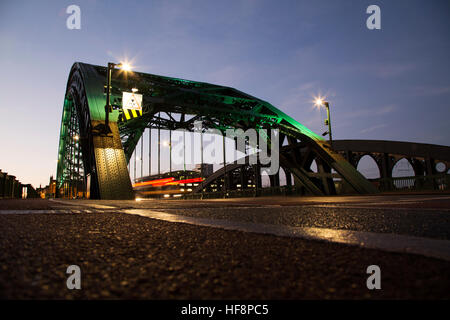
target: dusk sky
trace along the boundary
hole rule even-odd
[[[0,169],[16,176],[21,182],[46,185],[51,174],[56,175],[56,161],[63,100],[70,68],[77,61],[100,65],[131,58],[137,71],[208,82],[230,86],[267,101],[319,134],[325,130],[323,123],[325,112],[313,108],[313,96],[321,93],[330,101],[334,139],[373,139],[407,141],[449,145],[450,135],[450,1],[397,1],[326,0],[314,1],[102,1],[13,1],[1,0],[0,5],[0,70],[0,109],[3,117],[0,126]],[[381,30],[369,30],[366,26],[366,8],[373,3],[381,7]],[[71,3],[81,7],[81,30],[68,30],[66,9]]]

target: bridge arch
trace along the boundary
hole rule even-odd
[[[363,174],[366,178],[371,179],[376,179],[381,177],[381,169],[380,165],[374,157],[374,156],[368,153],[367,153],[363,155],[358,159],[357,166],[356,165],[357,170]],[[367,171],[367,174],[364,174],[363,171]]]
[[[287,180],[288,179],[287,176],[286,170],[282,167],[280,165],[279,172],[279,186],[284,186],[288,185]]]
[[[105,113],[105,99],[103,91],[106,77],[106,68],[102,67],[92,68],[92,66],[80,63],[75,63],[70,72],[65,95],[59,142],[57,174],[57,186],[60,191],[66,185],[71,185],[75,169],[83,172],[83,178],[79,177],[91,198],[116,199],[133,199],[134,195],[129,177],[125,159],[117,127],[116,118],[112,117],[110,125],[113,134],[109,136],[100,136],[93,128],[104,121]],[[73,154],[74,144],[78,145],[77,155]],[[76,160],[79,164],[76,169],[74,165]]]
[[[394,166],[400,158],[407,158],[414,170],[415,177],[430,176],[437,174],[436,165],[439,162],[445,163],[446,168],[450,168],[450,147],[446,146],[421,143],[395,141],[375,140],[334,140],[333,145],[334,149],[346,158],[352,165],[356,167],[359,160],[363,155],[368,154],[372,155],[381,168],[381,179],[388,179],[392,178],[392,173]]]
[[[415,176],[416,174],[413,164],[410,158],[404,157],[400,157],[394,164],[392,170],[392,177],[400,177]]]
[[[333,150],[327,141],[267,102],[232,88],[200,82],[136,72],[122,75],[119,70],[113,71],[111,86],[111,100],[113,106],[117,106],[110,115],[110,127],[112,134],[108,136],[101,136],[94,128],[103,122],[105,117],[105,103],[104,86],[106,82],[106,68],[82,63],[74,63],[70,73],[65,98],[74,101],[73,108],[76,112],[80,138],[80,154],[83,160],[84,182],[89,185],[89,192],[93,198],[112,199],[131,199],[133,195],[127,164],[145,128],[158,128],[170,130],[182,129],[194,131],[194,121],[202,121],[203,128],[216,129],[223,133],[227,129],[275,129],[279,131],[280,147],[279,158],[282,165],[292,173],[296,185],[300,186],[308,193],[320,195],[335,193],[333,179],[331,173],[332,168],[357,193],[376,193],[375,187],[369,182],[339,154]],[[73,158],[67,156],[71,149],[66,148],[75,131],[67,131],[69,124],[63,111],[60,142],[58,157],[65,160],[58,164],[57,180],[59,188],[64,185],[73,172]],[[143,115],[132,119],[125,119],[121,105],[121,93],[130,90],[135,87],[143,96]],[[317,162],[319,169],[317,174],[313,174],[308,170],[313,159]],[[159,117],[161,113],[169,116],[165,118]],[[179,118],[171,117],[178,113]],[[269,136],[266,142],[271,143]]]

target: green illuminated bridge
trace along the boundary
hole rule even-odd
[[[217,129],[223,132],[227,129],[236,128],[246,130],[250,128],[259,129],[279,129],[280,148],[279,157],[280,166],[286,174],[293,178],[293,184],[307,194],[320,195],[328,195],[336,193],[334,180],[339,179],[351,193],[368,194],[378,192],[377,188],[360,174],[344,156],[343,149],[334,151],[327,141],[269,103],[232,88],[212,84],[137,72],[112,71],[111,94],[112,111],[109,115],[109,126],[112,132],[108,135],[102,134],[93,129],[98,125],[105,122],[106,86],[107,68],[81,63],[75,63],[70,72],[64,102],[58,154],[57,183],[61,196],[71,197],[81,190],[85,190],[90,198],[111,199],[134,199],[134,193],[127,165],[141,137],[146,129],[174,130],[179,129],[194,131],[194,122],[202,121],[203,129]],[[134,87],[143,96],[142,113],[134,117],[125,116],[122,107],[122,92],[131,92]],[[233,170],[238,169],[238,165],[231,163],[222,170],[225,175]],[[317,164],[317,173],[312,173],[310,168],[313,161]],[[206,186],[206,182],[194,191],[201,192]],[[270,146],[270,137],[265,137]],[[221,173],[216,172],[217,179]]]

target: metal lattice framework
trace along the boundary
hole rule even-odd
[[[318,195],[335,194],[333,179],[336,175],[346,182],[356,193],[373,193],[377,190],[340,155],[332,150],[327,141],[267,102],[232,88],[206,83],[135,72],[129,73],[113,71],[111,98],[112,104],[121,107],[122,92],[137,88],[143,96],[143,116],[123,122],[120,110],[114,110],[110,116],[110,126],[113,133],[113,137],[100,137],[92,134],[92,128],[105,119],[105,102],[104,85],[106,81],[106,68],[76,62],[72,67],[67,87],[61,131],[57,180],[61,188],[67,181],[67,172],[71,172],[70,161],[66,160],[70,138],[73,132],[69,130],[66,111],[70,109],[77,115],[82,161],[85,175],[89,175],[91,198],[132,198],[131,184],[126,166],[138,142],[146,128],[158,128],[170,130],[183,129],[194,131],[194,122],[200,120],[205,129],[212,128],[223,131],[229,128],[253,129],[279,129],[281,142],[286,141],[288,145],[283,147],[279,155],[283,168],[293,174],[295,184],[304,188],[306,192]],[[310,167],[313,160],[318,164],[319,174],[311,174]],[[332,168],[337,173],[331,174]]]
[[[84,189],[84,169],[82,157],[82,151],[80,141],[80,123],[77,111],[74,105],[73,99],[66,99],[64,103],[63,119],[62,119],[60,147],[60,157],[57,161],[63,164],[60,171],[62,184],[60,186],[63,190],[64,197],[75,197],[79,191]]]

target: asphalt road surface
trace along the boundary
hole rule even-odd
[[[348,299],[450,299],[450,293],[450,238],[450,195],[391,195],[360,197],[282,197],[185,201],[181,200],[99,201],[0,200],[0,298],[9,299]],[[317,242],[301,236],[280,236],[271,230],[326,230],[325,235]],[[367,275],[366,270],[369,265],[378,265],[381,270],[381,290],[369,290],[366,285]],[[81,270],[81,290],[69,290],[66,285],[68,265],[78,265]],[[388,249],[398,239],[400,244],[417,243],[423,254],[411,254],[396,248]],[[444,258],[434,258],[427,254],[428,248],[437,250]],[[368,235],[368,241],[351,242],[355,235]],[[352,245],[343,244],[328,235],[332,231],[338,232],[338,238]],[[378,237],[383,241],[374,241],[376,249],[371,249],[370,242]],[[220,226],[228,223],[232,226],[227,229]]]

